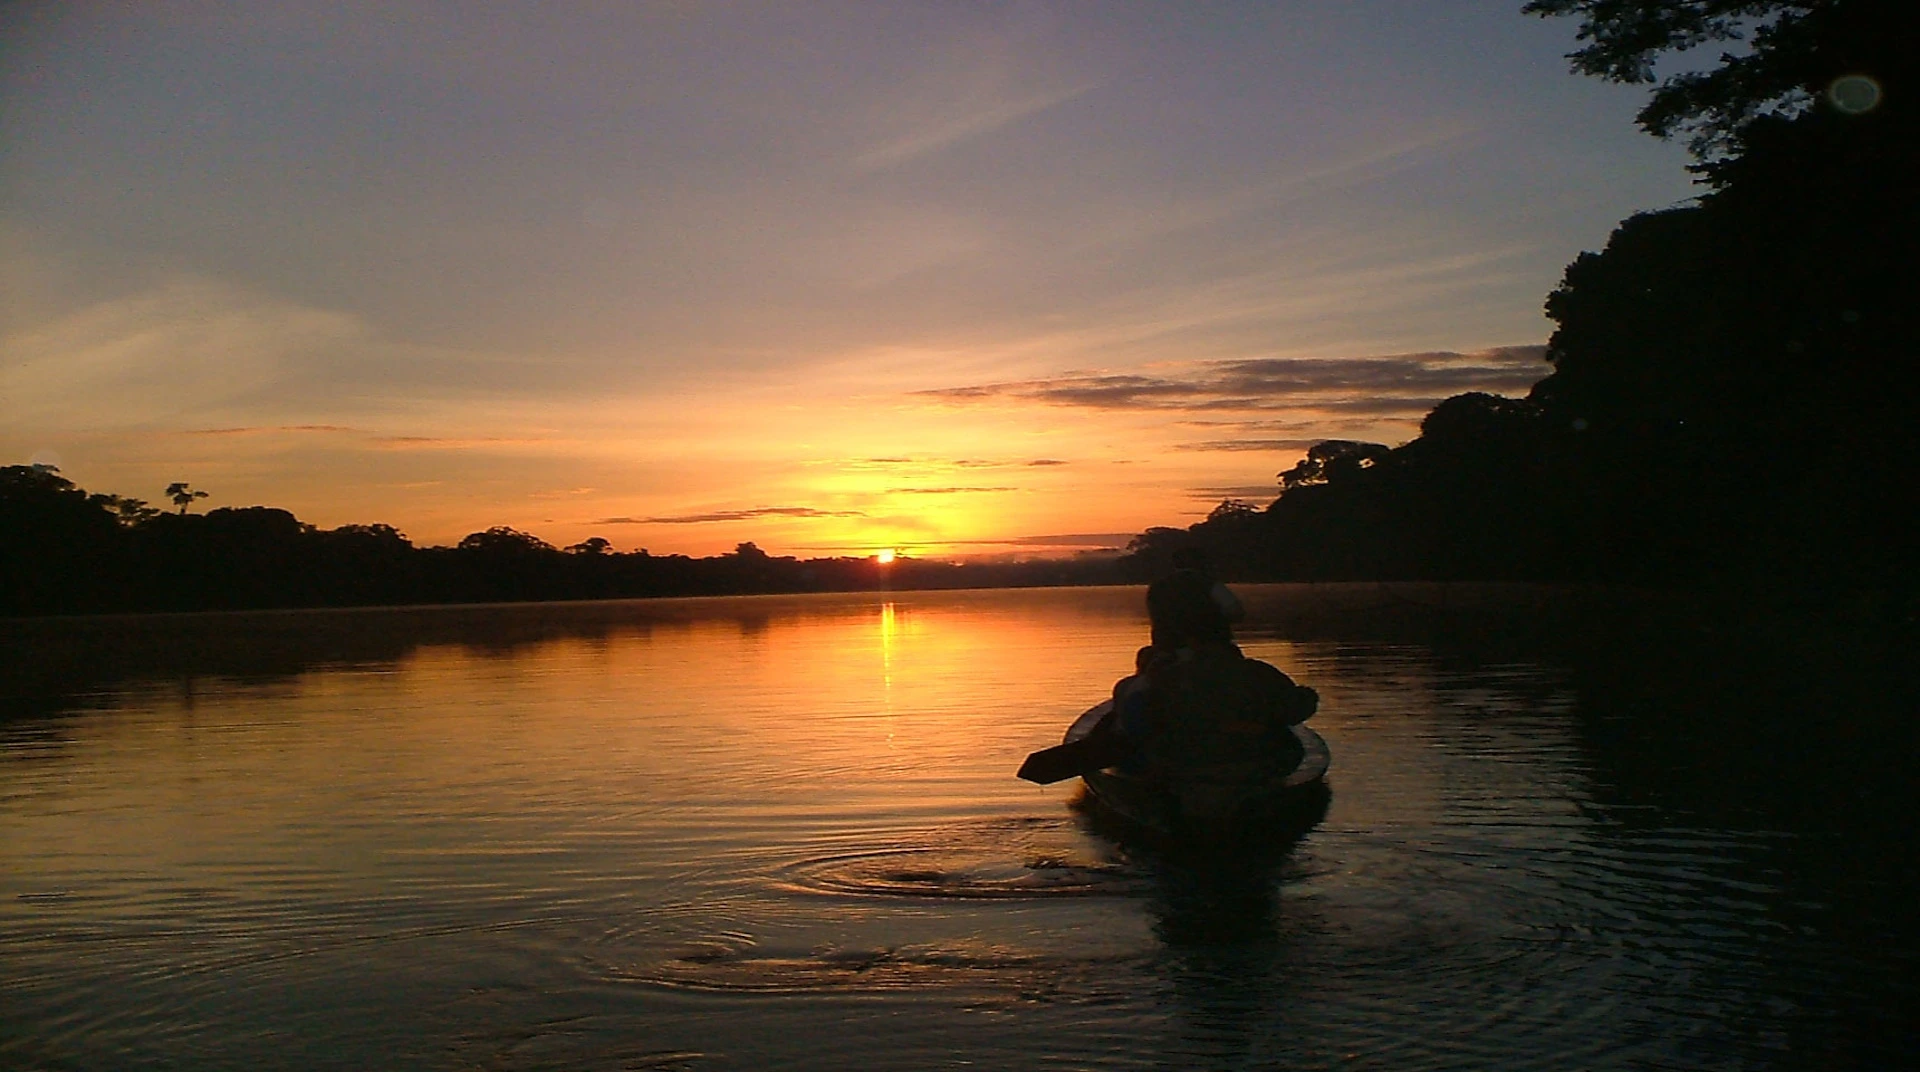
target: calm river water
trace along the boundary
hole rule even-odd
[[[109,619],[8,625],[8,713],[0,734],[0,1067],[59,1069],[731,1069],[1132,1068],[1467,1069],[1891,1067],[1914,1060],[1915,944],[1904,826],[1860,825],[1876,789],[1673,727],[1742,717],[1643,666],[1641,653],[1571,642],[1586,612],[1554,592],[1273,586],[1248,588],[1244,647],[1321,691],[1316,725],[1334,754],[1327,815],[1298,842],[1228,862],[1115,840],[1070,806],[1078,783],[1036,788],[1011,772],[1109,689],[1147,633],[1140,589],[912,593]]]

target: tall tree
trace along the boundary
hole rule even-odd
[[[1684,134],[1697,155],[1707,160],[1732,150],[1740,134],[1754,119],[1768,115],[1792,116],[1823,104],[1848,112],[1864,112],[1886,105],[1911,109],[1903,98],[1912,91],[1911,70],[1916,41],[1914,0],[1529,0],[1521,10],[1541,16],[1574,16],[1582,21],[1576,37],[1586,44],[1568,55],[1575,71],[1622,83],[1656,85],[1638,119],[1640,127],[1661,138]],[[1699,47],[1742,42],[1744,49],[1723,51],[1716,66],[1696,66],[1661,76],[1659,64]]]
[[[1576,258],[1546,308],[1557,325],[1546,353],[1555,370],[1530,397],[1562,439],[1554,455],[1561,487],[1581,489],[1588,526],[1610,550],[1609,572],[1640,562],[1676,578],[1718,568],[1748,575],[1858,586],[1913,576],[1920,535],[1905,519],[1920,509],[1920,445],[1911,416],[1920,403],[1920,322],[1912,315],[1920,215],[1911,191],[1920,187],[1912,72],[1920,10],[1913,0],[1532,0],[1525,11],[1583,18],[1574,69],[1620,82],[1654,82],[1656,62],[1711,41],[1745,41],[1744,52],[1661,79],[1639,121],[1652,134],[1690,133],[1709,192],[1694,205],[1635,216],[1618,227],[1603,251]]]
[[[192,489],[187,482],[175,482],[168,485],[166,493],[172,502],[178,507],[181,514],[185,514],[188,508],[195,499],[209,497],[207,492]]]

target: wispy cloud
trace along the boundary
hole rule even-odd
[[[1032,535],[995,539],[960,539],[941,541],[951,546],[1014,546],[1097,549],[1104,548],[1123,548],[1138,534],[1134,533],[1094,533],[1090,534],[1058,534]]]
[[[765,517],[826,518],[835,517],[865,517],[864,512],[826,510],[801,506],[777,506],[684,515],[641,517],[619,516],[598,519],[591,523],[603,525],[630,524],[696,524],[739,521]]]
[[[1177,444],[1171,449],[1187,451],[1242,452],[1265,451],[1294,451],[1306,449],[1323,440],[1317,438],[1300,439],[1272,439],[1216,440]]]
[[[1238,485],[1199,487],[1185,489],[1191,498],[1209,501],[1217,501],[1223,499],[1233,499],[1270,500],[1277,497],[1279,489],[1276,483],[1262,485]]]
[[[413,435],[393,435],[376,437],[372,442],[381,450],[451,450],[516,446],[546,445],[557,441],[541,437],[448,437]]]
[[[858,155],[853,162],[858,169],[869,170],[893,166],[982,136],[1072,100],[1095,88],[1096,82],[1083,82],[1062,87],[1012,95],[985,88],[961,99],[947,102],[910,120],[911,128]]]
[[[1100,227],[1089,228],[1081,245],[1084,250],[1151,240],[1254,216],[1272,217],[1291,204],[1337,191],[1349,192],[1359,185],[1385,178],[1415,166],[1438,150],[1467,143],[1480,131],[1473,125],[1453,121],[1404,139],[1383,141],[1335,162],[1252,183],[1209,196],[1192,198],[1169,204],[1139,204]]]
[[[958,469],[972,470],[998,468],[1063,466],[1071,463],[1061,459],[1043,458],[1027,460],[921,457],[898,456],[894,457],[871,457],[848,460],[827,460],[810,463],[846,470],[886,470],[905,469],[930,472]]]
[[[1438,240],[1424,233],[1375,233],[1348,238],[1328,233],[1297,238],[1255,260],[1216,264],[1185,279],[1110,288],[1059,315],[973,341],[962,356],[941,354],[948,366],[983,369],[972,375],[957,372],[944,388],[949,398],[986,397],[1024,380],[988,380],[1003,369],[1022,377],[1037,369],[1079,368],[1118,373],[1146,371],[1173,353],[1220,360],[1258,351],[1278,339],[1299,338],[1303,347],[1321,339],[1366,338],[1372,321],[1402,323],[1414,308],[1428,320],[1520,269],[1533,247],[1513,242],[1470,250],[1440,248]]]
[[[353,433],[365,430],[337,422],[342,418],[375,421],[377,414],[414,414],[449,401],[510,398],[564,381],[532,356],[463,350],[396,339],[358,313],[324,307],[218,279],[181,274],[135,291],[94,301],[0,338],[0,397],[30,417],[19,424],[58,430],[119,430],[214,437],[294,433]]]
[[[917,397],[957,404],[1003,399],[1097,409],[1166,410],[1256,410],[1306,407],[1396,413],[1433,404],[1447,395],[1474,390],[1512,392],[1524,390],[1548,372],[1542,363],[1543,345],[1501,347],[1470,353],[1440,351],[1355,358],[1277,358],[1203,362],[1186,375],[1069,373],[1047,378],[941,388],[912,392]]]
[[[318,424],[296,425],[249,426],[183,430],[174,434],[184,436],[207,437],[245,436],[280,433],[355,433],[361,430],[346,426]]]
[[[969,493],[996,493],[1017,491],[1017,488],[1002,486],[987,487],[971,486],[949,486],[947,487],[896,487],[887,489],[888,493],[895,494],[943,495]]]
[[[172,421],[215,422],[242,414],[294,370],[346,346],[364,345],[371,336],[359,318],[256,294],[206,279],[182,278],[146,291],[95,303],[0,340],[0,351],[9,355],[0,370],[0,395],[39,425],[68,428],[150,427]]]
[[[1005,542],[1025,546],[1092,548],[1102,547],[1123,548],[1138,534],[1132,533],[1101,533],[1093,534],[1032,535],[1019,537]]]

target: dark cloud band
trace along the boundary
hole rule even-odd
[[[1208,451],[1227,452],[1278,451],[1306,450],[1323,439],[1306,438],[1302,439],[1270,439],[1214,440],[1174,445],[1174,450],[1202,452]]]
[[[597,519],[593,524],[607,525],[622,524],[695,524],[736,521],[772,516],[779,517],[817,518],[834,517],[861,517],[866,515],[859,511],[834,511],[805,507],[763,507],[758,508],[687,515],[644,517],[621,516]]]
[[[1184,410],[1251,410],[1304,407],[1376,412],[1420,412],[1449,395],[1473,390],[1515,392],[1523,390],[1548,373],[1543,364],[1544,345],[1498,347],[1469,354],[1441,351],[1347,359],[1297,358],[1250,359],[1207,362],[1186,377],[1159,377],[1127,374],[1079,375],[918,391],[915,396],[963,404],[997,398],[1099,409]]]
[[[987,487],[965,486],[951,486],[947,487],[896,487],[887,489],[888,494],[940,495],[970,493],[996,493],[1017,491],[1016,488],[1003,486]]]

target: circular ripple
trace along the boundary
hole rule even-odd
[[[786,867],[775,884],[799,892],[896,897],[983,899],[1133,895],[1144,888],[1146,877],[1126,865],[1075,859],[1064,854],[1040,853],[1016,857],[989,849],[896,848],[831,855],[800,861]]]
[[[984,822],[924,832],[893,844],[845,846],[846,850],[809,857],[783,865],[771,878],[774,886],[788,891],[819,894],[946,899],[1011,899],[1134,895],[1149,886],[1151,876],[1134,863],[1100,857],[1069,821],[1028,818]]]
[[[700,942],[658,961],[632,966],[598,963],[594,968],[603,978],[675,990],[699,992],[782,994],[936,992],[999,995],[1021,1002],[1059,1004],[1111,1004],[1132,998],[1133,975],[1144,963],[1140,956],[1062,957],[996,944],[959,941],[879,947],[824,946],[807,950],[742,948],[725,942]]]

